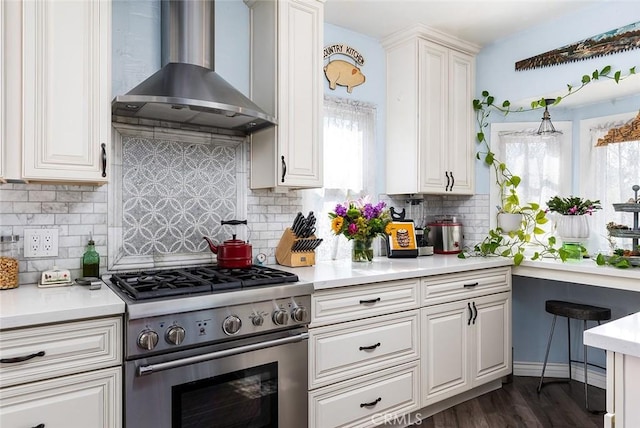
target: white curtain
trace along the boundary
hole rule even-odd
[[[375,167],[375,124],[376,110],[373,104],[353,100],[324,96],[324,188],[301,191],[304,214],[313,211],[318,220],[316,226],[316,236],[324,239],[323,243],[316,251],[316,260],[347,259],[351,258],[351,242],[342,236],[335,236],[331,231],[328,213],[335,209],[336,204],[368,195],[374,189]]]
[[[545,136],[537,135],[533,130],[521,132],[506,131],[499,134],[499,152],[512,173],[521,177],[522,181],[518,188],[518,193],[521,205],[534,201],[542,206],[552,197],[563,192],[564,188],[570,189],[570,183],[563,183],[564,179],[561,173],[563,168],[569,168],[569,165],[562,165],[563,160],[561,154],[561,134]]]
[[[590,242],[593,250],[607,254],[612,250],[612,244],[617,248],[624,248],[631,249],[632,239],[614,238],[613,244],[608,241],[607,236],[606,223],[613,222],[633,227],[633,213],[627,213],[615,212],[612,204],[626,202],[634,196],[632,186],[640,183],[640,141],[635,141],[609,144],[604,146],[596,147],[598,139],[604,137],[610,129],[620,127],[629,121],[618,121],[604,124],[590,129],[591,139],[588,157],[590,164],[586,166],[585,170],[588,175],[585,179],[590,185],[585,187],[589,193],[588,198],[593,199],[600,199],[603,209],[594,213],[591,225],[591,233]]]

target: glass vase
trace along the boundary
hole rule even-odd
[[[352,254],[352,262],[372,262],[373,258],[373,238],[358,239],[353,239]]]

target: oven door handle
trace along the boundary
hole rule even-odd
[[[309,334],[305,332],[297,335],[253,344],[210,353],[161,363],[140,366],[137,370],[137,376],[149,375],[156,372],[162,371],[202,362],[240,354],[263,349],[270,347],[299,342],[309,338]]]

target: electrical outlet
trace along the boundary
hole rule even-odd
[[[24,257],[54,257],[58,256],[58,229],[24,229]]]

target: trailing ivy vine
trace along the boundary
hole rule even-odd
[[[478,147],[476,157],[494,170],[495,183],[498,187],[501,204],[500,211],[507,213],[518,213],[522,215],[522,222],[519,230],[507,233],[498,228],[489,230],[488,235],[471,249],[467,249],[457,256],[463,258],[474,256],[495,256],[512,257],[516,266],[525,259],[525,250],[531,246],[535,248],[530,260],[536,260],[545,257],[559,258],[564,262],[570,254],[565,249],[556,247],[557,242],[554,236],[545,237],[546,231],[543,226],[548,223],[547,210],[532,202],[522,204],[516,191],[522,180],[520,176],[513,174],[506,164],[498,159],[487,141],[485,131],[489,125],[489,117],[494,112],[505,115],[536,110],[551,105],[556,106],[564,99],[582,90],[594,82],[606,79],[613,80],[616,84],[637,73],[634,66],[625,73],[619,70],[612,73],[611,66],[607,65],[600,70],[595,70],[590,75],[584,74],[578,86],[567,84],[567,93],[554,99],[542,98],[532,102],[529,108],[520,107],[513,110],[509,101],[496,102],[495,97],[485,90],[481,93],[482,98],[473,100],[473,108],[475,112],[478,131],[475,136]],[[607,259],[598,257],[599,263]]]

